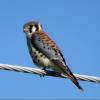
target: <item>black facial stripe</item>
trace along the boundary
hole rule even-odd
[[[36,27],[36,31],[38,31],[39,28],[38,25],[35,24],[34,26]]]
[[[33,25],[30,25],[29,31],[31,34],[32,30]]]

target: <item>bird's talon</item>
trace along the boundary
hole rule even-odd
[[[44,77],[45,75],[44,74],[40,74],[40,77]]]

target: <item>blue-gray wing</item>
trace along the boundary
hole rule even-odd
[[[59,60],[59,61],[64,63],[65,65],[65,61],[64,58],[62,54],[58,48],[59,47],[54,46],[57,45],[47,36],[46,38],[46,35],[43,39],[43,35],[41,38],[41,34],[40,36],[37,32],[37,34],[33,34],[31,40],[32,46],[36,48],[37,50],[41,52],[50,59],[53,60]]]

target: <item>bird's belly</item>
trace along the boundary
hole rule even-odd
[[[34,63],[40,67],[44,67],[51,68],[51,66],[55,66],[50,59],[48,59],[45,55],[34,48],[33,47],[31,53],[32,51],[32,58]]]

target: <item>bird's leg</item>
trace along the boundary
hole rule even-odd
[[[44,74],[40,74],[40,77],[44,77],[45,75]],[[41,69],[45,71],[46,69],[46,67],[44,67]]]
[[[42,70],[46,70],[46,67],[43,67]]]

